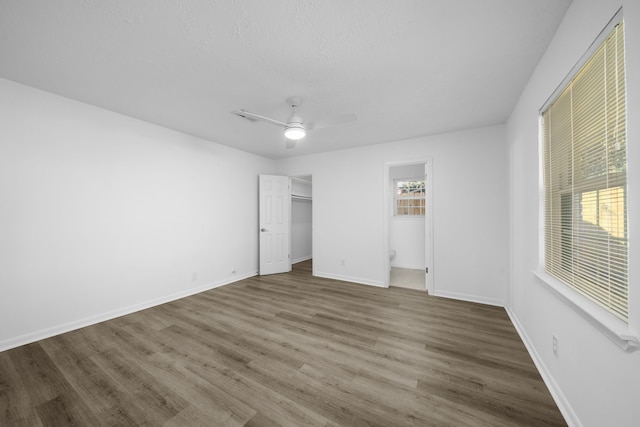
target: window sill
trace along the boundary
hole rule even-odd
[[[612,315],[582,295],[572,289],[544,271],[532,271],[538,280],[565,302],[574,310],[597,328],[606,336],[625,351],[630,352],[640,349],[640,339],[630,329],[628,325],[621,320]]]

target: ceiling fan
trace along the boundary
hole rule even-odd
[[[291,106],[292,112],[286,122],[284,122],[246,111],[247,110],[241,109],[233,111],[234,114],[252,121],[258,120],[273,124],[284,128],[284,135],[286,139],[286,148],[290,149],[295,147],[297,141],[305,137],[307,131],[348,123],[357,119],[357,115],[353,113],[336,116],[323,120],[305,123],[297,113],[297,109],[303,101],[300,97],[295,96],[287,98],[287,104]]]

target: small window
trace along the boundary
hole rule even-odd
[[[422,178],[403,178],[394,180],[395,187],[394,196],[394,208],[395,216],[425,216],[425,180]]]
[[[619,20],[596,48],[568,82],[559,89],[559,94],[541,110],[541,126],[544,162],[544,219],[545,271],[589,298],[622,320],[628,321],[628,264],[626,122],[624,47],[623,21]]]

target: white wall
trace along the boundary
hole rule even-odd
[[[416,218],[411,218],[391,217],[389,227],[389,248],[396,251],[396,255],[391,262],[391,266],[395,267],[415,269],[424,269],[426,265],[425,262],[425,222],[424,217]]]
[[[312,200],[301,200],[293,198],[291,205],[291,219],[292,247],[291,251],[292,255],[292,263],[295,263],[310,259],[312,258]]]
[[[569,422],[573,425],[596,426],[637,426],[640,419],[640,351],[625,352],[583,317],[553,294],[533,276],[532,271],[538,267],[539,238],[538,110],[572,68],[620,6],[624,6],[627,65],[627,89],[628,183],[628,206],[630,253],[630,325],[637,333],[640,329],[640,267],[636,261],[640,251],[633,243],[640,235],[640,187],[634,184],[640,182],[640,148],[637,143],[640,138],[640,7],[639,1],[573,0],[555,37],[531,78],[508,122],[507,131],[510,161],[511,273],[509,311]],[[557,358],[552,353],[552,334],[559,338],[559,354]]]
[[[387,277],[388,243],[384,241],[384,190],[388,183],[384,178],[385,162],[404,162],[431,157],[433,161],[434,251],[434,281],[437,294],[497,304],[503,304],[506,297],[508,253],[507,169],[504,127],[497,126],[333,152],[282,160],[278,162],[278,172],[290,175],[313,173],[314,225],[313,248],[314,274],[379,286],[383,286]],[[340,265],[343,258],[345,266]]]
[[[239,151],[11,82],[0,79],[0,274],[0,350],[255,274],[258,268],[257,213],[257,174],[273,172],[273,161]]]
[[[389,248],[396,251],[396,255],[391,262],[391,266],[403,268],[422,269],[426,268],[425,257],[425,217],[405,217],[393,215],[394,209],[392,206],[390,212],[389,235]],[[394,191],[396,190],[394,180],[404,178],[417,178],[424,177],[425,173],[425,164],[413,164],[409,165],[394,166],[389,168],[389,182],[390,190],[388,203],[393,206],[393,201]]]

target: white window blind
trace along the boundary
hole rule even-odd
[[[626,157],[626,113],[623,21],[619,19],[610,32],[554,100],[543,109],[541,118],[544,164],[544,211],[545,271],[599,304],[624,321],[628,321],[628,255]]]

